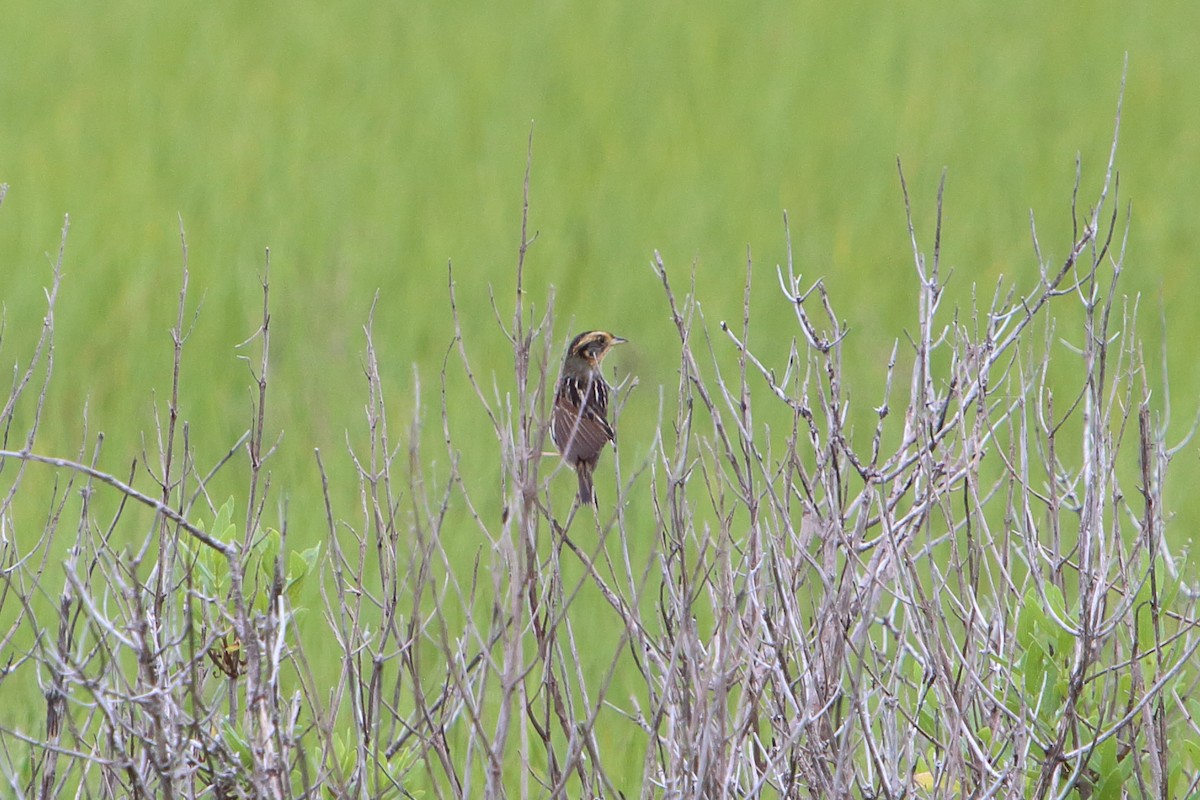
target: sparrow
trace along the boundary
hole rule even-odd
[[[583,504],[595,504],[592,476],[602,450],[609,441],[615,442],[615,433],[607,418],[610,388],[604,380],[600,364],[614,346],[628,341],[605,331],[596,330],[583,332],[573,339],[567,349],[556,390],[550,435],[562,457],[578,474],[578,501]]]

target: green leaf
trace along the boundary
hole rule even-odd
[[[272,565],[280,552],[282,541],[282,537],[278,530],[272,528],[268,528],[263,535],[257,547],[263,560]]]
[[[248,769],[253,762],[252,755],[249,745],[237,730],[229,724],[223,725],[223,740],[234,752],[243,768]]]
[[[350,776],[352,774],[356,757],[356,753],[353,744],[344,733],[337,733],[334,737],[334,754],[343,778]]]
[[[1122,710],[1128,708],[1131,700],[1132,690],[1132,679],[1130,674],[1126,672],[1119,675],[1116,682],[1114,701],[1115,708]]]
[[[1026,697],[1031,699],[1040,697],[1045,688],[1046,668],[1046,655],[1038,641],[1031,641],[1028,645],[1025,653],[1021,660],[1021,674],[1023,678]]]
[[[1140,651],[1145,652],[1153,649],[1155,637],[1152,611],[1149,602],[1139,603],[1133,606],[1133,612],[1136,616],[1136,628],[1137,644]]]
[[[219,595],[223,593],[228,582],[230,569],[227,557],[212,548],[205,546],[200,549],[199,561],[201,568],[209,577],[210,582],[209,593],[213,595]]]
[[[990,749],[992,744],[993,737],[993,733],[990,727],[986,726],[983,726],[976,731],[976,735],[979,741],[983,744],[986,749]]]
[[[234,527],[232,524],[232,517],[234,509],[234,499],[231,495],[218,511],[214,519],[212,530],[212,535],[224,542],[232,542],[234,534]]]
[[[931,737],[936,737],[938,732],[937,721],[933,711],[930,706],[930,700],[927,698],[918,710],[917,715],[918,725],[925,735]]]
[[[1104,776],[1097,785],[1096,790],[1092,796],[1093,800],[1120,800],[1122,797],[1122,788],[1124,785],[1124,779],[1119,770],[1114,768],[1107,772],[1101,771]]]
[[[1044,590],[1047,604],[1052,613],[1059,619],[1065,620],[1069,619],[1066,603],[1061,590],[1057,585],[1050,583],[1045,583]],[[1044,616],[1044,622],[1054,626],[1055,629],[1060,627],[1052,621]]]
[[[1040,640],[1040,632],[1046,628],[1046,617],[1041,608],[1042,601],[1035,588],[1031,586],[1026,593],[1017,617],[1016,636],[1018,644],[1024,649],[1028,649]]]
[[[300,552],[301,557],[307,566],[306,574],[311,574],[315,571],[318,561],[320,555],[321,545],[319,544]]]
[[[1181,746],[1184,758],[1188,761],[1191,769],[1200,768],[1200,737],[1193,733],[1191,727],[1185,727],[1187,734],[1175,742],[1172,746]],[[1200,701],[1190,698],[1184,702],[1188,708],[1192,721],[1200,720]]]
[[[1117,766],[1117,742],[1116,737],[1110,737],[1096,746],[1094,758],[1099,772],[1106,775],[1115,770]]]

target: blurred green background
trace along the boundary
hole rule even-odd
[[[1102,177],[1125,52],[1131,65],[1120,155],[1123,199],[1134,201],[1127,289],[1163,297],[1173,334],[1188,341],[1200,293],[1184,291],[1197,224],[1193,193],[1200,177],[1199,49],[1192,45],[1200,8],[1109,4],[764,3],[540,4],[214,3],[197,6],[117,2],[101,5],[18,3],[8,9],[0,40],[0,179],[11,186],[0,217],[0,295],[7,303],[10,360],[40,321],[42,287],[64,212],[72,215],[58,333],[58,370],[45,449],[74,445],[83,401],[115,449],[133,445],[152,390],[165,391],[180,260],[179,218],[187,229],[194,298],[204,297],[186,374],[199,443],[222,442],[243,426],[249,395],[233,349],[256,326],[264,248],[271,247],[275,339],[273,420],[286,434],[278,468],[308,474],[311,448],[336,449],[361,416],[361,328],[374,290],[382,292],[376,330],[394,399],[406,398],[413,363],[432,381],[452,332],[446,301],[446,263],[453,260],[474,353],[504,357],[487,298],[490,286],[505,300],[512,286],[527,135],[535,123],[529,282],[535,300],[555,286],[561,338],[580,327],[608,327],[630,337],[643,386],[673,381],[673,359],[655,346],[670,330],[649,261],[656,247],[681,278],[694,261],[710,320],[738,313],[747,246],[758,264],[759,340],[795,333],[771,273],[784,254],[782,211],[789,211],[798,269],[827,281],[845,317],[858,328],[850,352],[882,353],[912,317],[914,287],[894,159],[903,159],[927,246],[937,179],[947,167],[945,256],[961,299],[974,281],[989,289],[1001,273],[1027,285],[1034,278],[1027,213],[1037,211],[1043,248],[1056,260],[1066,249],[1075,154],[1083,154],[1086,202]],[[1196,378],[1182,359],[1173,384],[1181,397],[1195,396]]]
[[[922,245],[931,250],[934,200],[942,168],[948,169],[943,261],[955,270],[948,302],[968,302],[974,283],[986,298],[1002,274],[1026,289],[1036,281],[1028,214],[1036,212],[1043,253],[1056,262],[1067,252],[1076,153],[1083,157],[1083,205],[1091,201],[1104,175],[1125,53],[1129,69],[1119,155],[1122,203],[1133,202],[1125,290],[1144,293],[1142,328],[1152,354],[1161,340],[1157,305],[1165,307],[1178,430],[1185,428],[1200,387],[1191,359],[1200,294],[1191,290],[1200,180],[1200,6],[1122,3],[726,2],[417,4],[364,2],[67,3],[9,3],[0,30],[0,179],[11,187],[0,211],[0,298],[7,304],[3,360],[25,362],[44,310],[42,294],[64,214],[71,219],[58,317],[55,372],[37,450],[75,454],[85,425],[107,434],[103,467],[122,472],[153,435],[152,408],[170,391],[170,328],[180,281],[180,219],[186,229],[193,304],[200,313],[184,357],[183,405],[201,470],[211,466],[249,423],[250,377],[235,348],[258,324],[265,247],[271,250],[273,348],[268,436],[284,434],[271,471],[297,545],[324,535],[315,447],[325,453],[336,498],[351,516],[356,486],[344,442],[363,439],[363,325],[375,291],[381,295],[374,325],[396,432],[406,429],[420,375],[429,457],[445,463],[436,411],[439,369],[453,333],[447,298],[447,263],[453,261],[468,348],[486,386],[511,382],[511,354],[491,314],[490,291],[508,320],[519,234],[521,187],[531,122],[534,127],[530,228],[539,232],[527,264],[529,299],[542,309],[553,286],[557,316],[555,351],[576,330],[604,326],[634,342],[612,359],[616,372],[640,380],[623,418],[622,465],[628,470],[646,458],[664,383],[671,398],[678,350],[650,257],[660,249],[680,289],[694,263],[707,322],[739,316],[748,247],[757,265],[753,345],[780,358],[797,329],[775,283],[774,266],[786,257],[782,212],[788,211],[798,271],[826,280],[839,311],[855,331],[845,346],[857,413],[874,406],[887,354],[915,317],[915,284],[895,161],[903,159]],[[450,370],[451,425],[485,503],[493,501],[496,444],[458,370]],[[1179,455],[1174,487],[1196,479],[1195,448]],[[1198,518],[1179,491],[1168,497],[1183,523]],[[477,531],[465,526],[467,553],[479,546]]]

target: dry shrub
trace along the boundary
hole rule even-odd
[[[649,458],[618,478],[619,496],[601,510],[554,507],[546,423],[558,344],[549,310],[535,316],[525,298],[529,171],[511,322],[499,324],[514,353],[512,378],[482,377],[462,336],[453,281],[449,291],[457,334],[444,368],[437,472],[420,411],[403,436],[391,433],[370,323],[366,328],[366,446],[351,448],[360,505],[340,510],[321,453],[315,460],[326,489],[327,535],[319,548],[297,551],[265,518],[271,493],[266,415],[270,324],[268,280],[253,372],[257,399],[248,431],[218,464],[201,473],[177,411],[187,304],[186,252],[174,339],[173,393],[155,426],[155,452],[125,479],[95,469],[100,444],[70,460],[37,455],[36,435],[50,377],[61,250],[42,335],[5,404],[0,595],[5,650],[0,685],[36,677],[46,699],[44,720],[0,711],[0,769],[12,796],[183,797],[1187,797],[1198,790],[1196,599],[1165,539],[1164,475],[1172,457],[1135,331],[1136,306],[1118,292],[1125,251],[1111,159],[1102,190],[1077,227],[1065,259],[1051,264],[1033,236],[1038,269],[1025,291],[997,289],[991,302],[960,315],[942,309],[941,210],[928,257],[909,221],[919,301],[913,336],[893,348],[873,433],[861,442],[851,435],[842,348],[848,332],[822,282],[803,283],[790,260],[776,272],[782,300],[795,311],[795,341],[784,364],[765,363],[751,349],[750,265],[741,324],[704,328],[695,283],[682,295],[659,256],[653,262],[678,338],[679,382]],[[449,362],[458,363],[497,439],[504,514],[482,513],[477,500],[496,490],[464,479],[445,392]],[[18,540],[16,500],[34,462],[52,465],[61,476],[39,537]],[[243,463],[248,487],[236,504],[211,501],[206,487],[228,462]],[[304,640],[295,622],[297,600],[321,598],[322,635]],[[333,685],[315,678],[308,657],[334,649],[342,669]],[[454,549],[463,519],[477,527],[482,547],[465,557]],[[1067,380],[1051,355],[1052,332],[1075,346]],[[116,512],[102,518],[89,500],[99,490],[123,499]],[[657,535],[648,559],[632,544],[652,524]],[[599,628],[619,631],[615,644],[596,656]],[[755,410],[790,422],[769,431],[755,423]],[[55,538],[72,541],[61,569],[53,557]],[[603,617],[579,599],[585,591],[602,598]],[[1056,308],[1077,324],[1055,329]],[[150,508],[152,524],[129,509]]]

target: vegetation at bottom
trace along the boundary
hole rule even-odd
[[[655,425],[624,425],[643,390],[635,374],[613,378],[617,448],[602,459],[598,506],[581,508],[546,433],[564,327],[524,271],[532,235],[523,217],[512,294],[495,297],[496,331],[512,348],[505,372],[480,363],[462,320],[490,311],[465,295],[449,270],[447,312],[456,334],[438,374],[417,374],[411,414],[391,414],[371,312],[362,339],[365,417],[346,443],[355,486],[348,494],[320,449],[313,456],[325,518],[290,517],[273,464],[272,359],[271,271],[263,269],[261,319],[244,346],[252,397],[245,430],[213,461],[197,459],[183,402],[205,403],[204,384],[188,380],[189,335],[198,324],[184,248],[167,396],[155,398],[152,434],[125,472],[101,469],[102,435],[86,435],[71,455],[39,448],[56,351],[63,254],[51,270],[41,333],[21,359],[1,417],[0,690],[42,700],[0,707],[0,781],[17,797],[839,797],[1186,798],[1200,791],[1199,576],[1168,540],[1164,478],[1183,442],[1171,440],[1167,389],[1152,378],[1138,331],[1139,301],[1121,290],[1129,222],[1117,192],[1115,142],[1097,195],[1068,199],[1075,230],[1047,257],[1034,227],[1035,267],[961,308],[946,304],[941,188],[930,230],[918,230],[901,172],[917,304],[905,337],[890,344],[877,396],[859,390],[846,373],[846,345],[857,333],[826,284],[799,274],[784,226],[786,260],[774,267],[746,261],[741,315],[719,321],[704,317],[705,282],[656,254],[650,266],[675,337],[652,343],[674,359],[678,380],[657,390]],[[752,286],[766,282],[794,320],[788,333],[757,328]],[[757,340],[785,335],[784,355],[762,356]],[[468,418],[445,396],[451,386],[466,387]],[[866,429],[850,423],[850,406],[873,409]],[[628,430],[647,437],[629,456]],[[298,540],[296,526],[322,531]]]

